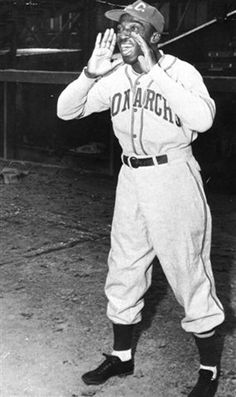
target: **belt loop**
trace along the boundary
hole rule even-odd
[[[124,155],[123,153],[121,156],[121,160],[124,165],[126,165],[130,166],[129,163],[129,157]]]
[[[153,161],[154,165],[158,166],[159,165],[157,160],[156,157],[157,156],[152,156]]]
[[[129,167],[132,168],[132,166],[130,160],[130,156],[127,156],[127,162]]]

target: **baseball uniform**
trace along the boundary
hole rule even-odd
[[[193,66],[175,57],[162,54],[161,60],[147,73],[137,74],[130,65],[124,64],[102,78],[94,79],[86,77],[85,71],[73,82],[67,86],[58,99],[58,116],[65,120],[85,117],[93,113],[110,109],[114,132],[122,148],[122,165],[118,180],[111,236],[111,248],[108,260],[108,272],[105,289],[108,300],[107,314],[113,323],[126,324],[134,324],[140,321],[144,294],[150,286],[153,260],[156,254],[168,281],[178,301],[185,309],[181,327],[188,332],[200,333],[215,327],[224,321],[224,311],[216,294],[210,259],[211,231],[211,216],[204,192],[198,163],[192,155],[191,144],[200,133],[204,132],[212,126],[215,113],[215,105],[209,94],[199,73]],[[153,165],[141,166],[137,159],[143,159],[143,164],[153,162]]]

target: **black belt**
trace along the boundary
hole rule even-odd
[[[135,168],[146,166],[152,166],[156,164],[156,163],[160,165],[160,164],[164,164],[168,163],[168,159],[167,155],[164,155],[156,156],[154,161],[153,157],[143,158],[139,158],[132,156],[133,157],[129,157],[125,155],[122,156],[123,162],[124,164],[130,167]]]

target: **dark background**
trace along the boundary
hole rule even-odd
[[[73,167],[80,167],[116,176],[120,166],[120,149],[111,129],[109,112],[93,115],[86,119],[63,122],[56,117],[56,99],[66,84],[43,84],[39,73],[37,81],[33,83],[17,81],[17,72],[22,70],[31,71],[80,72],[89,58],[97,33],[114,24],[104,17],[104,12],[109,9],[130,3],[127,1],[66,1],[60,0],[38,1],[0,1],[0,103],[3,110],[0,114],[0,156],[9,159],[67,165]],[[171,1],[148,1],[157,6],[165,16],[166,24],[161,46],[165,53],[170,53],[194,64],[202,74],[212,97],[216,100],[217,114],[213,127],[205,134],[201,134],[192,147],[202,167],[204,179],[211,189],[236,191],[235,164],[236,141],[235,134],[236,118],[235,113],[236,89],[235,85],[236,73],[236,15],[226,17],[235,10],[234,1],[200,0],[173,0]],[[16,70],[16,82],[7,82],[4,73],[8,69]],[[182,34],[202,25],[202,29],[184,36]],[[4,112],[7,103],[7,122]],[[208,26],[203,25],[210,21],[214,21]],[[6,138],[4,152],[4,133]],[[179,36],[179,40],[170,40]],[[85,144],[87,148],[80,152]]]

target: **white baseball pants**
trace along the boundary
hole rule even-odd
[[[188,332],[199,333],[210,330],[224,321],[224,312],[221,304],[216,294],[210,259],[211,233],[211,215],[204,193],[198,164],[192,156],[189,160],[180,160],[160,165],[141,167],[134,169],[123,164],[118,180],[111,236],[111,248],[108,260],[108,273],[105,288],[105,292],[108,299],[107,315],[113,323],[126,324],[134,324],[141,321],[141,311],[144,305],[143,296],[150,286],[152,273],[152,260],[157,256],[169,283],[179,303],[183,306],[185,315],[181,323],[184,330]]]

